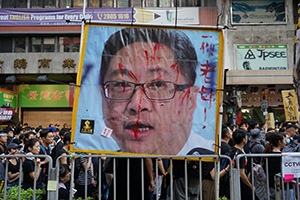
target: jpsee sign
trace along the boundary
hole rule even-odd
[[[287,45],[238,45],[237,48],[237,66],[238,70],[284,70],[288,69],[287,62]]]

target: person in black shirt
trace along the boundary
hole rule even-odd
[[[59,199],[62,200],[68,200],[69,198],[70,189],[68,185],[66,184],[64,184],[70,180],[70,170],[68,165],[63,164],[63,165],[60,166],[59,171],[59,185],[58,183],[59,191]]]
[[[228,143],[232,137],[232,133],[231,129],[224,125],[222,125],[222,133],[221,137],[222,135],[221,142],[221,155],[224,155],[227,151],[231,149],[231,147]]]
[[[8,175],[9,179],[7,185],[7,190],[16,185],[18,185],[19,181],[19,179],[20,173],[19,175],[20,162],[18,158],[14,157],[8,159]],[[22,146],[15,143],[10,143],[7,147],[7,153],[10,155],[19,155],[19,148]]]
[[[33,190],[34,182],[34,178],[36,178],[36,186],[38,189],[42,189],[45,188],[45,183],[44,185],[41,179],[40,172],[41,166],[41,162],[39,158],[30,157],[30,155],[38,155],[40,151],[40,144],[38,140],[36,139],[31,139],[25,144],[25,148],[24,149],[28,156],[25,160],[23,166],[23,172],[24,176],[23,185],[23,189],[27,190],[28,188],[32,188]],[[36,177],[34,177],[35,171],[35,159],[37,164],[36,169]]]

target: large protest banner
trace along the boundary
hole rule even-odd
[[[122,154],[148,154],[171,155],[183,155],[192,154],[196,149],[199,153],[207,154],[216,152],[218,141],[217,134],[219,127],[220,90],[222,79],[223,38],[222,30],[177,29],[149,28],[91,25],[85,25],[77,82],[80,87],[76,87],[72,123],[72,140],[76,143],[70,147],[72,151],[99,153]]]

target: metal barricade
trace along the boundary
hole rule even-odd
[[[269,200],[270,200],[270,192],[269,187],[270,189],[269,178],[269,168],[274,166],[268,166],[268,159],[276,157],[282,157],[282,154],[273,154],[269,153],[271,154],[240,154],[237,156],[236,165],[237,170],[236,173],[237,173],[237,177],[240,177],[240,159],[246,156],[249,164],[249,158],[251,161],[250,163],[253,163],[253,158],[263,158],[264,160],[265,166],[266,182],[266,186],[265,197]],[[278,183],[278,178],[280,179],[279,182],[280,180],[279,188],[281,184],[281,191],[285,191],[283,185],[284,187],[284,177],[280,175],[277,174],[274,178],[275,183],[273,187],[274,187],[275,191],[276,191],[278,184],[276,186],[276,183]],[[294,195],[293,199],[295,199],[295,194],[298,194],[297,195],[297,200],[300,200],[299,185],[299,180],[297,177],[296,181],[292,181],[292,183],[295,183],[296,187],[293,187],[293,193]],[[251,174],[252,194],[252,199],[254,200],[255,198],[254,192],[255,194],[255,192],[253,188],[254,186],[254,178],[253,167],[251,167]],[[279,199],[283,200],[288,199],[290,199],[289,194],[289,192],[287,192],[286,198],[284,194],[286,192],[281,192],[280,195],[275,195],[277,196],[276,200]],[[240,181],[238,181],[238,185],[237,196],[238,199],[241,199],[241,188]],[[287,191],[290,191],[289,190],[289,184],[287,184]],[[282,172],[282,165],[280,171]]]
[[[37,162],[35,158],[46,158],[49,160],[48,165],[48,182],[51,181],[53,181],[53,176],[50,175],[56,170],[52,168],[52,160],[50,156],[46,155],[0,155],[1,160],[2,159],[7,158],[4,164],[5,166],[5,174],[3,196],[4,200],[6,199],[7,189],[7,183],[9,179],[8,174],[8,161],[7,159],[12,158],[19,158],[20,165],[19,168],[19,178],[18,182],[19,186],[18,193],[18,199],[20,200],[21,198],[21,182],[23,175],[24,177],[23,168],[23,160],[22,158],[30,157],[34,158],[34,167],[35,165],[34,172],[34,184],[32,190],[33,188],[33,199],[36,199],[36,191],[37,181],[36,179],[37,175],[36,171],[37,167]],[[49,190],[48,189],[47,195],[47,199],[54,199],[55,193],[57,191]],[[47,191],[47,188],[44,189]]]
[[[155,179],[158,180],[158,159],[170,159],[170,199],[174,199],[173,177],[174,173],[173,168],[173,164],[174,160],[180,159],[184,161],[184,173],[185,195],[185,199],[189,199],[188,186],[188,168],[187,166],[188,160],[197,160],[199,168],[199,199],[203,200],[202,195],[203,194],[202,187],[202,165],[203,159],[212,158],[214,163],[215,171],[215,177],[219,177],[219,162],[220,158],[229,159],[229,166],[230,164],[229,172],[231,178],[232,172],[232,164],[231,160],[228,156],[222,155],[221,156],[215,155],[201,155],[197,156],[193,155],[188,155],[184,157],[180,156],[144,156],[122,155],[79,155],[73,154],[71,160],[71,169],[70,188],[73,188],[74,181],[75,163],[75,158],[83,158],[86,166],[89,158],[97,158],[99,163],[98,176],[99,177],[104,173],[101,164],[101,158],[111,159],[113,171],[112,170],[113,178],[113,199],[116,200],[118,190],[116,182],[117,176],[117,165],[118,159],[126,159],[127,171],[127,194],[126,199],[130,200],[130,163],[130,159],[141,159],[140,165],[141,169],[141,175],[140,173],[141,181],[141,199],[144,200],[145,189],[144,170],[144,162],[148,159],[155,159],[156,163],[153,170],[157,173]],[[69,155],[64,155],[58,157],[56,161],[56,167],[57,171],[56,176],[57,185],[56,186],[58,192],[59,175],[60,161],[59,163],[60,158],[67,157],[71,158]],[[216,200],[220,199],[219,198],[218,191],[219,182],[219,178],[215,178],[215,194]],[[85,199],[87,199],[87,184],[88,180],[87,171],[87,167],[84,171],[85,173]],[[99,178],[98,186],[98,194],[99,200],[101,197],[101,178]],[[230,177],[230,196],[233,197],[233,181]],[[155,186],[156,194],[158,194],[158,182],[156,181]],[[57,191],[55,199],[59,199],[59,195]],[[69,198],[71,200],[72,198],[72,194],[70,191]],[[156,200],[158,200],[158,195],[156,195]]]

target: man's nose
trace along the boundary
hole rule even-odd
[[[137,86],[132,97],[129,101],[127,107],[127,109],[130,115],[135,115],[139,113],[139,112],[148,111],[152,111],[152,104],[151,100],[149,100],[145,93],[145,92],[142,86]]]

